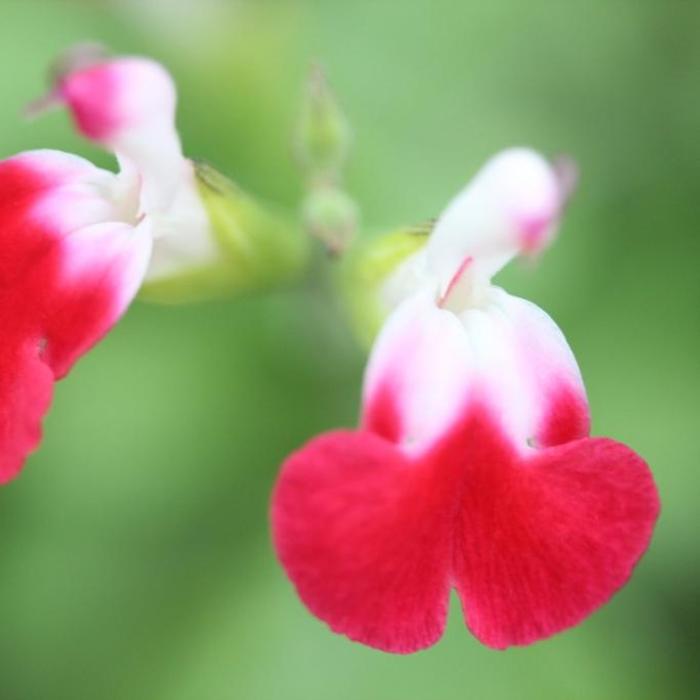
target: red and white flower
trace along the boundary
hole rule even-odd
[[[55,83],[45,102],[63,104],[69,109],[77,129],[83,136],[116,155],[123,176],[139,180],[140,211],[152,216],[153,255],[146,275],[146,281],[155,282],[213,264],[221,258],[221,251],[205,208],[199,196],[193,163],[184,156],[175,123],[177,95],[172,77],[159,63],[144,57],[107,58],[98,47],[80,45],[66,53],[58,68]]]
[[[286,460],[272,499],[272,530],[278,556],[306,606],[336,632],[385,651],[409,653],[432,645],[443,633],[451,588],[460,596],[467,624],[478,640],[496,649],[532,643],[580,622],[624,585],[649,542],[660,505],[649,467],[633,450],[608,438],[590,438],[588,402],[576,361],[560,330],[545,311],[491,284],[491,277],[516,254],[538,252],[552,239],[564,200],[561,177],[541,156],[522,148],[496,155],[442,214],[427,245],[393,281],[392,295],[405,297],[388,319],[376,342],[366,371],[360,429],[334,431],[316,438]]]
[[[197,195],[191,164],[183,157],[174,124],[175,92],[172,80],[162,67],[147,59],[127,58],[111,60],[74,61],[59,76],[50,99],[64,101],[70,108],[80,131],[115,152],[122,168],[118,174],[105,171],[76,156],[49,150],[25,152],[0,162],[0,239],[0,311],[5,335],[0,349],[0,483],[17,475],[25,458],[39,443],[42,418],[51,400],[53,382],[65,376],[75,361],[110,329],[127,307],[146,277],[159,276],[214,255],[206,213]]]

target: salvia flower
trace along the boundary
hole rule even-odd
[[[183,157],[174,123],[176,95],[172,79],[159,64],[144,58],[108,59],[90,49],[81,48],[63,58],[47,101],[67,103],[80,132],[116,153],[121,167],[117,174],[98,168],[82,158],[56,151],[41,150],[22,153],[0,162],[0,207],[2,250],[0,257],[0,311],[4,332],[0,362],[0,482],[6,482],[19,472],[28,453],[38,445],[42,418],[49,406],[54,380],[64,377],[75,361],[113,326],[146,279],[155,281],[205,264],[219,256],[219,245],[197,184],[192,164]]]
[[[459,593],[468,627],[481,642],[495,648],[529,644],[580,622],[624,585],[649,542],[659,507],[656,488],[646,463],[628,447],[607,438],[589,438],[589,409],[578,366],[560,330],[545,312],[491,284],[491,277],[515,255],[538,253],[552,238],[563,206],[562,180],[546,160],[526,149],[512,149],[494,157],[440,217],[403,290],[405,298],[387,320],[375,344],[366,371],[360,429],[334,431],[316,438],[286,460],[274,493],[272,507],[273,539],[281,562],[306,606],[335,631],[383,651],[410,653],[433,644],[443,633],[451,588]]]
[[[124,178],[137,180],[139,212],[153,216],[154,249],[147,273],[149,281],[216,259],[218,251],[205,208],[198,195],[193,164],[184,157],[175,124],[177,95],[173,80],[162,65],[145,57],[109,57],[100,46],[81,44],[65,52],[54,64],[52,88],[39,104],[62,104],[67,107],[80,134],[116,155]]]
[[[81,132],[116,151],[122,168],[118,174],[105,171],[76,156],[49,150],[25,152],[0,162],[1,230],[3,255],[0,259],[0,301],[5,335],[2,347],[0,390],[0,483],[13,478],[41,438],[41,419],[50,404],[53,381],[66,375],[75,361],[110,329],[131,302],[147,275],[158,274],[188,259],[209,255],[204,233],[208,227],[206,212],[196,192],[191,166],[182,157],[174,124],[175,92],[171,78],[161,66],[145,58],[106,60],[91,48],[71,52],[63,58],[49,100],[67,102]]]
[[[258,289],[296,277],[305,267],[308,249],[307,238],[282,215],[243,192],[211,166],[196,163],[185,157],[175,124],[177,95],[173,79],[159,63],[144,57],[109,57],[101,47],[87,43],[68,50],[55,64],[51,91],[39,104],[63,104],[68,108],[78,131],[86,138],[116,155],[123,175],[138,178],[141,211],[152,215],[153,252],[141,292],[142,298],[163,303],[181,303]]]

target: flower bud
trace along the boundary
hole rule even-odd
[[[353,199],[345,192],[334,187],[319,187],[310,191],[304,202],[302,213],[303,222],[308,232],[323,243],[329,255],[334,256],[342,254],[349,246],[357,229],[359,214],[359,210]]]
[[[335,98],[320,67],[314,66],[309,77],[307,92],[302,108],[295,147],[298,160],[312,182],[337,182],[348,154],[350,143],[350,129],[348,123]]]
[[[184,268],[176,265],[172,267],[172,272],[148,278],[139,295],[144,300],[162,303],[184,303],[254,291],[285,283],[300,275],[306,266],[309,252],[309,240],[293,224],[271,208],[263,205],[240,189],[231,181],[212,167],[202,163],[194,163],[197,191],[207,215],[212,238],[217,248],[216,255],[199,265]]]

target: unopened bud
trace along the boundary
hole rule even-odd
[[[320,187],[313,190],[308,194],[304,203],[302,213],[304,224],[308,232],[323,243],[328,253],[332,256],[340,255],[348,248],[352,241],[358,227],[359,211],[353,199],[343,191],[333,187]]]
[[[335,98],[328,84],[324,73],[320,67],[314,66],[310,74],[306,95],[304,100],[296,139],[295,148],[298,160],[311,182],[338,182],[342,168],[347,158],[350,144],[350,129],[348,123]]]

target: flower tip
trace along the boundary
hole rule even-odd
[[[521,251],[525,256],[534,257],[549,245],[556,233],[556,229],[561,216],[576,188],[578,180],[578,168],[573,158],[566,155],[560,155],[554,157],[548,164],[549,174],[547,178],[550,182],[545,185],[543,179],[542,196],[538,202],[534,200],[535,207],[528,213],[523,215],[518,222],[518,229],[520,233]]]
[[[50,90],[48,95],[29,106],[28,115],[34,116],[56,105],[64,105],[70,113],[77,129],[83,136],[113,150],[116,144],[125,140],[147,143],[153,140],[155,134],[144,135],[147,129],[156,125],[154,130],[162,133],[173,127],[176,102],[176,89],[171,76],[163,66],[151,59],[135,56],[113,56],[103,45],[93,42],[83,42],[63,51],[53,62],[49,70]]]
[[[576,161],[570,156],[566,154],[560,154],[552,158],[551,165],[553,170],[559,187],[560,199],[560,207],[564,208],[574,193],[578,185],[579,175],[579,170]]]
[[[59,85],[67,77],[74,73],[108,61],[111,55],[110,51],[103,45],[98,42],[84,41],[73,45],[59,54],[50,65],[49,72],[50,83],[55,87]]]
[[[60,53],[52,62],[48,70],[48,81],[50,86],[48,92],[26,105],[22,112],[23,118],[30,120],[41,116],[65,103],[66,99],[62,85],[63,81],[74,73],[94,66],[107,61],[110,52],[101,44],[87,41],[76,44]]]
[[[28,103],[21,111],[21,115],[24,120],[33,120],[58,107],[62,104],[62,99],[60,95],[57,91],[52,89],[47,93],[40,97]]]
[[[532,256],[542,251],[552,241],[565,202],[575,183],[575,167],[570,159],[550,162],[537,152],[527,148],[512,148],[495,157],[491,164],[491,176],[496,184],[496,192],[510,214],[513,227],[517,236],[518,247],[523,255]]]
[[[519,228],[521,240],[521,253],[528,257],[537,255],[546,245],[553,233],[553,219],[552,215],[542,214],[525,218],[519,222]]]

